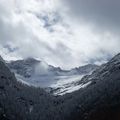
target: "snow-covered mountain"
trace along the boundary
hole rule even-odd
[[[87,85],[83,84],[77,84],[81,79],[83,76],[91,74],[94,70],[98,68],[98,66],[97,65],[93,65],[91,64],[76,68],[69,70],[63,70],[59,67],[55,67],[51,65],[49,65],[45,62],[38,60],[37,60],[33,58],[27,58],[29,59],[22,60],[12,61],[8,63],[7,64],[9,68],[10,68],[12,72],[14,72],[17,78],[17,80],[21,81],[23,83],[28,85],[33,86],[44,88],[48,91],[58,95],[63,95],[63,94],[72,92],[81,88]]]
[[[120,66],[120,54],[118,54],[107,63],[101,66],[90,75],[85,76],[76,84],[84,84],[82,88],[84,88],[79,90],[63,96],[57,96],[57,97],[45,92],[43,89],[24,85],[17,81],[14,75],[2,60],[0,60],[0,120],[47,120],[49,116],[49,120],[103,120],[120,120]]]

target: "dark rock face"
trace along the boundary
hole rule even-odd
[[[120,54],[116,56],[106,64],[103,65],[91,74],[83,78],[82,81],[86,82],[87,81],[91,81],[91,85],[90,83],[85,89],[81,89],[78,91],[74,92],[70,94],[67,94],[61,97],[58,96],[54,97],[49,94],[48,94],[41,89],[39,88],[29,87],[21,84],[17,82],[15,77],[14,76],[6,66],[3,62],[0,62],[0,120],[120,120]]]

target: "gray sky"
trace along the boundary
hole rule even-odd
[[[96,29],[101,29],[102,31],[104,30],[118,32],[117,30],[119,30],[120,24],[120,12],[119,14],[120,8],[120,1],[118,0],[113,0],[115,1],[111,0],[64,0],[64,3],[69,6],[70,10],[70,11],[72,14],[74,16],[78,18],[80,19],[78,20],[83,20],[83,21],[88,23],[91,24],[96,25],[94,26],[98,28]]]
[[[35,57],[47,62],[47,63],[67,69],[82,65],[89,63],[93,63],[100,64],[105,62],[120,51],[120,39],[119,35],[120,31],[119,29],[120,25],[120,13],[119,15],[120,8],[120,4],[119,0],[60,0],[0,0],[0,53],[5,59],[9,60],[25,58],[30,57]]]

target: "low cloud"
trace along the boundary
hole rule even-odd
[[[48,68],[50,67],[44,62],[40,62],[39,64],[35,66],[35,75],[39,75],[37,76],[41,75],[44,75],[49,74]]]

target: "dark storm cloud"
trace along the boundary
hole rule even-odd
[[[120,23],[120,0],[65,0],[64,3],[65,1],[67,6],[68,4],[68,8],[69,6],[72,13],[76,17],[80,18],[80,20],[84,20],[83,21],[88,23],[88,22],[94,25],[98,25],[96,26],[105,30],[110,30],[119,31]]]

